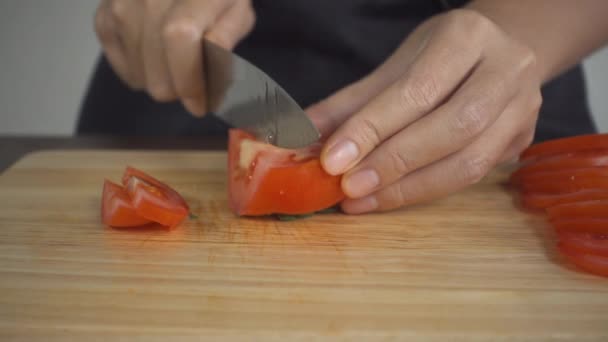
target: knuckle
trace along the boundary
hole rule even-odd
[[[172,90],[166,86],[162,85],[150,85],[148,88],[148,92],[151,98],[152,97],[155,101],[162,102],[166,102],[174,100],[176,97]]]
[[[178,18],[171,18],[167,20],[162,30],[164,40],[169,41],[179,40],[196,41],[201,39],[202,33],[199,27],[194,19],[185,17],[180,17]]]
[[[530,102],[530,112],[536,115],[539,112],[543,102],[543,98],[541,93],[538,89],[532,96]]]
[[[452,124],[452,129],[454,136],[462,138],[469,139],[477,136],[484,130],[487,123],[486,115],[484,115],[485,105],[484,103],[477,101],[472,101],[465,105],[464,107],[455,117]]]
[[[108,40],[109,36],[112,32],[112,29],[105,18],[105,14],[103,11],[99,10],[96,14],[94,20],[94,25],[95,31],[97,35],[102,42],[104,42]]]
[[[464,160],[462,168],[462,179],[464,184],[469,185],[475,184],[482,180],[484,177],[490,170],[493,165],[491,158],[483,155],[480,155],[473,158]]]
[[[394,149],[388,153],[389,161],[393,172],[396,175],[402,176],[415,170],[415,163],[411,159],[407,158],[403,152],[397,149]]]
[[[408,190],[404,184],[400,183],[389,187],[385,190],[380,202],[380,206],[383,211],[395,209],[405,205],[408,197]]]
[[[382,140],[383,135],[381,129],[379,125],[376,121],[364,117],[359,119],[357,123],[356,121],[354,126],[359,127],[356,135],[365,145],[370,146],[375,146],[379,145]]]
[[[425,75],[423,77],[417,76],[410,76],[405,78],[401,85],[401,97],[402,109],[405,111],[410,111],[414,108],[422,110],[429,110],[433,108],[439,96],[439,89],[433,76]]]
[[[129,0],[113,0],[109,7],[110,13],[115,20],[120,23],[124,23],[128,21],[129,11]]]
[[[451,33],[460,37],[460,38],[465,37],[470,41],[477,41],[484,38],[487,34],[495,29],[495,26],[491,20],[485,16],[474,10],[466,9],[457,9],[450,12],[447,18],[447,28]]]

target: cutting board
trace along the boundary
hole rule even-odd
[[[355,216],[328,214],[286,223],[269,218],[236,218],[227,208],[225,160],[224,152],[54,151],[30,154],[0,176],[0,340],[151,340],[240,340],[253,341],[364,340],[461,341],[494,340],[534,341],[559,339],[608,341],[608,280],[582,273],[561,260],[554,247],[555,238],[540,216],[519,211],[504,183],[508,170],[498,170],[477,185],[442,200],[389,213]],[[198,218],[189,219],[179,228],[115,229],[104,227],[100,222],[100,197],[103,178],[118,181],[126,164],[143,169],[173,185],[185,196]]]

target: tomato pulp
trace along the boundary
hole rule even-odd
[[[228,164],[229,202],[232,210],[238,215],[252,216],[274,214],[309,214],[332,206],[343,200],[345,196],[341,189],[341,176],[333,176],[326,173],[321,166],[319,159],[321,146],[316,144],[306,148],[294,150],[280,148],[272,145],[257,141],[253,136],[241,130],[231,129],[229,133],[229,155]]]

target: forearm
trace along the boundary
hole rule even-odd
[[[608,1],[604,0],[495,0],[474,0],[466,7],[475,10],[488,17],[509,34],[532,49],[536,53],[538,69],[543,81],[548,81],[608,42]]]

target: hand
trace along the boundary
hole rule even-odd
[[[228,49],[232,49],[252,28],[256,19],[249,0],[103,0],[100,4],[95,17],[95,28],[106,56],[117,75],[133,90],[146,90],[155,100],[164,102],[179,99],[190,112],[198,116],[203,115],[206,110],[202,63],[202,38],[204,37]]]
[[[497,164],[514,158],[532,141],[539,109],[542,101],[540,93],[541,79],[536,69],[536,58],[532,50],[510,37],[491,21],[477,12],[461,9],[432,18],[420,26],[383,65],[371,74],[310,108],[308,112],[323,134],[331,133],[322,153],[322,164],[329,174],[343,174],[342,187],[348,198],[342,205],[344,212],[351,213],[387,210],[440,197],[479,181]]]

